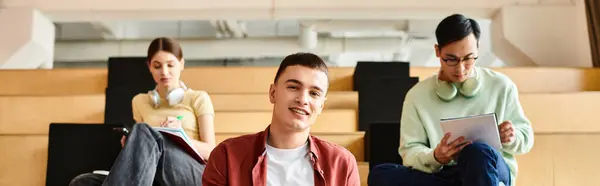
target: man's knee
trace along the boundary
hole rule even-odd
[[[495,149],[489,145],[488,145],[484,143],[475,142],[472,144],[468,145],[465,147],[463,149],[460,153],[459,158],[478,159],[483,158],[487,159],[489,158],[496,159],[498,155]]]
[[[376,185],[381,186],[394,185],[394,180],[398,179],[399,176],[402,176],[402,172],[406,172],[405,171],[406,168],[401,165],[397,164],[388,163],[384,163],[376,166],[372,168],[369,172],[367,180],[369,186],[370,185]]]
[[[90,173],[86,173],[84,174],[78,175],[77,177],[73,178],[69,184],[69,186],[98,186],[102,185],[103,181],[104,181],[106,176],[99,174]]]

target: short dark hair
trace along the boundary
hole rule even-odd
[[[472,33],[479,42],[480,35],[480,27],[478,23],[474,19],[468,18],[463,15],[459,14],[453,14],[443,19],[438,25],[435,32],[437,40],[439,50],[448,44],[462,39]]]
[[[297,53],[286,56],[282,61],[276,73],[275,80],[274,78],[274,83],[276,83],[280,76],[284,71],[287,67],[291,66],[298,65],[318,70],[324,72],[327,76],[328,72],[328,68],[324,61],[318,56],[314,54],[310,53],[305,53],[299,52],[301,53]]]
[[[150,44],[147,51],[147,58],[148,62],[151,62],[153,56],[160,51],[168,52],[172,54],[177,57],[178,60],[181,60],[183,57],[183,53],[181,48],[179,44],[173,39],[166,37],[158,37],[160,38],[155,38]]]

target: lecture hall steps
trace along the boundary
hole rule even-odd
[[[600,69],[584,68],[500,68],[496,70],[506,73],[519,87],[520,97],[526,113],[533,122],[536,135],[535,146],[531,153],[517,157],[519,162],[518,185],[547,186],[590,185],[596,184],[594,178],[600,177],[600,172],[595,171],[600,162],[594,155],[600,153],[596,148],[592,148],[600,138],[600,119],[596,118],[600,100],[600,87]],[[48,141],[47,134],[49,122],[102,123],[104,114],[104,96],[107,74],[105,69],[56,69],[52,70],[16,70],[0,71],[0,78],[12,80],[0,82],[0,86],[7,87],[0,90],[0,146],[2,157],[0,161],[0,185],[44,185]],[[187,68],[182,77],[190,87],[209,91],[218,116],[228,116],[223,120],[214,120],[218,125],[217,140],[221,141],[229,137],[255,132],[265,126],[265,121],[269,121],[272,106],[268,101],[267,91],[277,68],[269,67],[242,67],[224,68],[216,67],[204,68]],[[330,73],[331,89],[324,113],[331,117],[324,117],[315,125],[314,134],[347,148],[356,156],[358,161],[364,160],[362,133],[356,131],[358,97],[356,92],[352,92],[352,68],[331,68]],[[437,68],[411,68],[411,76],[418,76],[422,80],[436,72]],[[359,169],[364,186],[368,173],[368,162],[359,162]],[[240,120],[228,119],[232,117],[251,117],[257,122],[247,122],[247,126],[236,127]],[[220,79],[217,83],[206,79]],[[338,117],[343,119],[327,119]]]
[[[86,95],[103,94],[107,86],[107,69],[54,69],[52,70],[0,70],[0,78],[12,80],[0,82],[0,87],[11,87],[0,89],[0,95]],[[563,92],[594,91],[600,91],[600,68],[524,67],[517,68],[495,68],[495,70],[506,74],[517,84],[520,92],[536,92],[540,93]],[[277,69],[276,67],[189,67],[184,72],[181,77],[189,87],[205,90],[211,93],[263,93],[267,92]],[[331,68],[329,74],[331,82],[330,91],[352,91],[352,80],[353,68]],[[410,72],[412,77],[418,77],[422,80],[436,73],[438,68],[420,67],[411,67]]]
[[[102,123],[104,115],[104,95],[77,95],[75,96],[0,96],[0,134],[46,134],[50,122],[97,123]],[[600,117],[595,117],[600,108],[600,92],[571,92],[567,93],[520,93],[520,100],[527,115],[534,125],[535,133],[563,133],[567,132],[580,133],[600,132]],[[268,96],[265,92],[256,94],[211,94],[216,112],[216,132],[251,132],[261,130],[267,125],[271,118],[272,105],[268,101]],[[357,130],[357,111],[358,97],[356,92],[331,92],[324,110],[314,127],[314,132],[352,132]],[[225,98],[233,98],[237,101],[230,101]],[[31,117],[34,112],[36,117]],[[238,102],[246,99],[246,102]]]

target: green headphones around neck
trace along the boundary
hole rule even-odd
[[[481,87],[481,83],[480,83],[478,74],[476,69],[473,69],[475,76],[467,78],[468,79],[461,83],[451,83],[443,81],[436,77],[436,82],[437,82],[435,91],[438,97],[442,100],[448,102],[453,100],[459,94],[467,98],[471,98],[476,96],[480,91]],[[441,74],[441,70],[438,75]]]

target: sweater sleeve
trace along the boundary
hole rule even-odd
[[[509,143],[502,144],[504,151],[515,155],[528,153],[532,149],[534,142],[534,135],[530,120],[526,117],[520,102],[519,99],[518,89],[514,83],[511,83],[509,87],[506,102],[506,108],[505,112],[506,120],[510,120],[513,125],[515,130],[515,140]]]
[[[434,148],[430,147],[430,145],[426,131],[420,119],[418,111],[414,104],[411,101],[408,94],[403,106],[400,128],[400,142],[399,153],[402,157],[404,166],[408,167],[429,173],[437,172],[443,167],[434,157]]]

